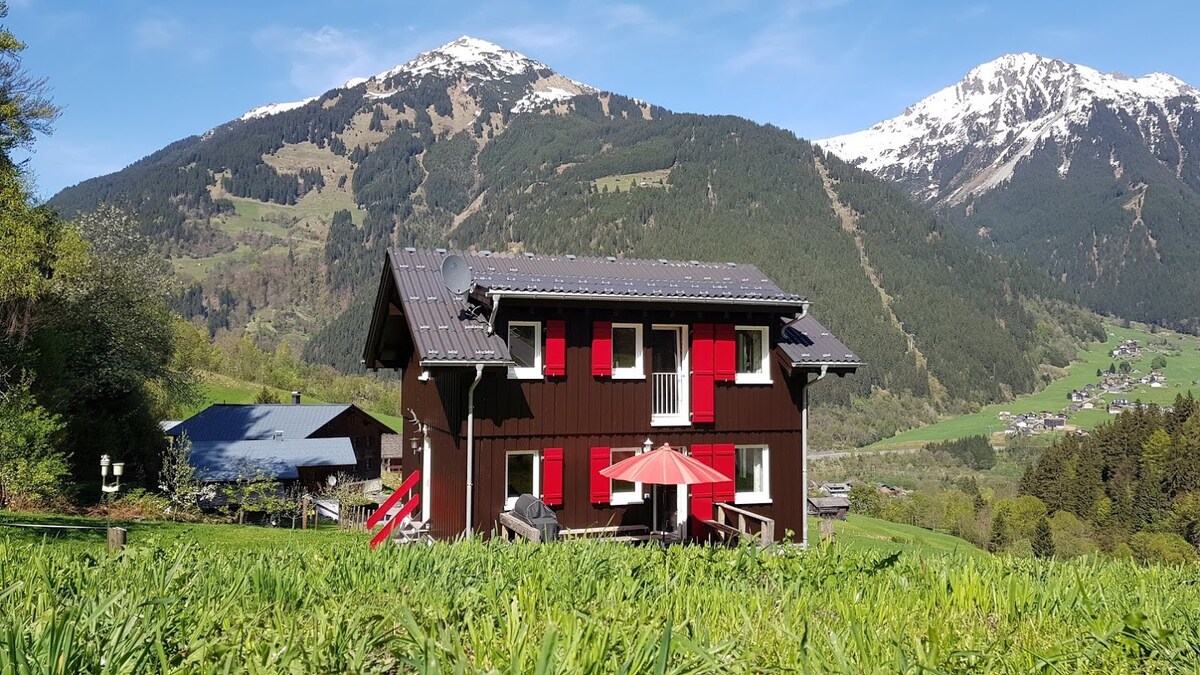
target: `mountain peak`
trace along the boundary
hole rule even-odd
[[[1167,114],[1177,97],[1191,98],[1191,107],[1200,99],[1200,91],[1169,74],[1155,73],[1141,77],[1102,72],[1082,65],[1029,53],[1007,54],[971,69],[963,79],[910,106],[900,115],[862,131],[817,141],[827,150],[880,176],[907,183],[918,198],[955,203],[1008,182],[1020,160],[1052,140],[1062,154],[1060,172],[1064,176],[1070,167],[1070,150],[1095,114],[1102,108],[1119,112],[1135,122],[1139,133],[1154,152],[1163,139],[1176,138],[1178,114]]]
[[[511,101],[511,113],[528,112],[546,104],[564,100],[583,93],[598,93],[597,89],[558,74],[544,64],[484,39],[464,35],[437,48],[423,52],[407,62],[369,77],[354,77],[334,89],[349,89],[365,85],[367,97],[371,99],[385,98],[408,86],[413,86],[429,78],[447,79],[468,90],[476,83],[493,83],[504,89],[503,100]],[[238,118],[242,121],[283,113],[303,106],[319,98],[314,96],[299,101],[269,104],[252,109]]]
[[[540,69],[549,70],[546,66],[519,53],[482,39],[464,35],[435,49],[424,52],[408,62],[377,75],[374,79],[383,80],[398,74],[405,73],[419,77],[430,76],[446,76],[462,70],[479,70],[490,76],[516,75]]]

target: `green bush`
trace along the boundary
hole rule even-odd
[[[1193,563],[1198,560],[1197,549],[1180,536],[1174,533],[1156,532],[1138,532],[1131,537],[1129,544],[1135,558],[1144,563],[1157,563],[1178,564]]]

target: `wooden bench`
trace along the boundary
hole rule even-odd
[[[566,529],[560,530],[560,537],[569,538],[594,537],[615,538],[625,536],[650,535],[650,528],[645,525],[623,525],[619,526],[612,526]]]
[[[519,519],[508,512],[501,512],[498,517],[501,532],[506,539],[510,538],[514,535],[520,536],[530,541],[540,543],[542,542],[542,537],[541,530],[530,525]]]

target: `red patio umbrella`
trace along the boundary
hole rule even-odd
[[[656,449],[628,458],[599,471],[601,475],[613,479],[652,484],[675,485],[728,482],[731,478],[693,458],[685,455],[665,444]]]
[[[646,483],[654,485],[680,485],[725,482],[733,479],[693,458],[685,455],[673,449],[668,444],[664,444],[657,449],[628,458],[599,471],[601,475],[613,479]],[[653,511],[653,529],[658,528],[658,510],[657,497],[652,499]]]

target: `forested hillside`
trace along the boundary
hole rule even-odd
[[[1200,264],[1200,194],[1148,151],[1125,138],[1127,121],[1111,114],[1097,116],[1070,150],[1073,154],[1069,172],[1059,171],[1065,149],[1051,144],[1021,162],[1021,168],[1006,185],[946,211],[948,217],[968,235],[974,235],[983,247],[1022,259],[1060,281],[1069,298],[1104,313],[1133,318],[1190,332],[1200,331],[1200,311],[1195,300],[1200,297],[1200,277],[1192,273]],[[1115,167],[1113,157],[1121,157],[1121,164]]]
[[[1139,531],[1176,533],[1194,545],[1200,544],[1200,407],[1190,392],[1177,397],[1173,405],[1165,408],[1151,405],[1122,413],[1111,423],[1098,428],[1089,437],[1069,436],[1055,443],[1024,476],[1020,490],[1042,500],[1051,511],[1068,511],[1094,526],[1102,536],[1122,540]]]
[[[1106,313],[1194,332],[1200,331],[1200,279],[1193,273],[1200,261],[1200,90],[1162,71],[1139,77],[1103,72],[1081,65],[1027,53],[1006,55],[972,69],[961,81],[914,103],[897,116],[861,131],[820,141],[822,147],[907,189],[914,197],[943,211],[970,240],[985,250],[1020,259],[1057,282],[1072,300]]]
[[[877,389],[942,401],[992,401],[1035,388],[1041,362],[1066,363],[1081,338],[1102,337],[1098,324],[1077,314],[1035,311],[1030,300],[1050,293],[1047,283],[1013,264],[974,251],[962,237],[899,191],[817,149],[787,131],[734,117],[679,114],[567,80],[535,62],[513,67],[512,51],[504,63],[441,66],[433,73],[420,63],[436,50],[403,67],[276,114],[250,115],[162,150],[121,172],[85,182],[56,196],[51,205],[69,214],[109,200],[128,205],[190,284],[177,300],[177,310],[206,323],[211,333],[244,331],[268,350],[282,340],[304,345],[307,359],[356,370],[370,300],[387,245],[411,245],[732,261],[756,264],[787,289],[812,297],[815,313],[871,364],[857,376],[823,385],[822,400],[844,403]],[[535,88],[551,81],[575,89],[574,98],[539,99]]]

